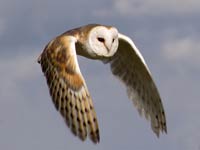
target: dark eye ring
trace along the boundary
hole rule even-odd
[[[104,43],[105,41],[105,39],[100,37],[96,38],[99,40],[97,41]]]

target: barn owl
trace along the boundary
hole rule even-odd
[[[118,31],[115,27],[95,24],[90,24],[70,30],[56,37],[48,43],[41,54],[38,58],[38,61],[41,65],[42,71],[46,78],[50,94],[57,110],[61,113],[66,123],[74,135],[78,136],[83,142],[88,135],[94,143],[98,143],[100,140],[99,130],[97,118],[93,103],[84,79],[80,70],[77,59],[77,54],[93,60],[100,60],[105,63],[110,64],[112,73],[122,81],[126,87],[128,96],[132,100],[138,111],[141,115],[146,117],[151,123],[151,127],[154,133],[158,136],[161,131],[167,133],[166,121],[164,109],[159,94],[148,67],[143,57],[130,38],[118,32]]]

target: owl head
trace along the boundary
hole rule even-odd
[[[98,25],[89,30],[87,38],[85,42],[85,48],[86,48],[88,53],[95,58],[96,57],[110,57],[114,55],[114,54],[117,50],[119,42],[118,39],[118,31],[116,28],[108,26],[104,26]]]

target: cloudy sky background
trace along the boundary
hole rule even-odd
[[[32,150],[56,149],[63,150],[81,149],[85,150],[116,149],[149,149],[176,150],[180,149],[185,150],[200,150],[200,121],[199,117],[200,111],[200,79],[200,14],[200,0],[170,0],[166,1],[152,0],[84,0],[80,1],[76,0],[70,1],[62,0],[58,1],[36,0],[0,0],[0,76],[0,149],[7,150],[23,150],[27,149]],[[104,65],[100,62],[94,62],[90,60],[79,57],[79,63],[84,76],[93,99],[99,122],[101,140],[99,144],[95,145],[89,140],[82,142],[72,135],[59,114],[55,109],[49,95],[45,79],[42,74],[40,67],[36,61],[47,42],[57,35],[69,29],[79,26],[84,25],[89,23],[96,23],[112,25],[117,27],[119,31],[131,37],[140,50],[149,66],[160,92],[167,116],[168,135],[161,135],[158,140],[150,128],[149,122],[139,116],[136,110],[126,95],[125,89],[111,74],[109,67]]]

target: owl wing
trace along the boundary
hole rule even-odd
[[[80,71],[79,66],[77,60],[75,44],[77,41],[75,37],[71,36],[61,36],[51,41],[45,48],[43,52],[37,61],[41,64],[42,70],[46,78],[50,93],[51,96],[56,108],[61,114],[65,118],[66,123],[73,133],[79,137],[80,139],[85,140],[89,133],[91,140],[95,143],[99,142],[99,132],[97,119],[93,104],[85,82],[83,77]]]
[[[157,89],[155,84],[151,76],[151,74],[141,54],[134,44],[131,39],[124,35],[120,34],[119,35],[119,46],[117,51],[110,61],[112,73],[120,79],[125,85],[127,89],[127,93],[130,99],[132,100],[138,111],[141,115],[145,115],[145,117],[151,121],[151,125],[152,129],[157,136],[159,136],[159,132],[161,131],[165,131],[167,133],[166,121],[164,109]]]

